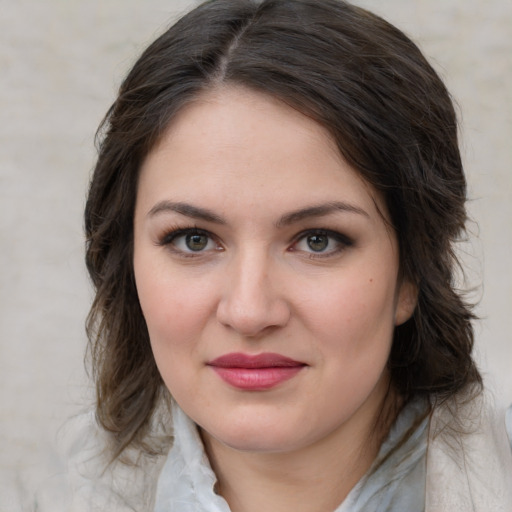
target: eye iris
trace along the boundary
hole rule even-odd
[[[307,237],[307,243],[310,249],[316,252],[320,252],[326,249],[328,246],[329,241],[328,236],[324,235],[320,235],[312,235]]]
[[[196,233],[194,234],[188,234],[186,237],[186,244],[188,248],[192,251],[200,251],[204,249],[207,245],[208,241],[208,237],[205,235]]]

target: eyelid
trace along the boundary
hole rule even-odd
[[[203,229],[199,228],[195,226],[191,226],[187,227],[171,227],[170,229],[166,229],[162,235],[158,237],[158,245],[166,245],[170,243],[178,237],[187,234],[194,233],[203,234],[212,237],[210,233]]]
[[[180,237],[192,234],[197,234],[207,236],[212,242],[216,244],[216,251],[221,249],[218,237],[209,231],[196,226],[180,227],[176,226],[165,231],[163,235],[159,236],[156,245],[169,248],[171,250],[176,254],[186,257],[197,257],[209,252],[212,250],[196,251],[198,252],[190,251],[190,252],[181,250],[174,246],[173,242]]]
[[[308,258],[326,258],[334,256],[342,252],[347,248],[354,245],[353,239],[348,236],[333,229],[321,228],[310,228],[302,231],[294,236],[287,251],[294,252],[300,252],[307,254]],[[208,237],[216,246],[213,250],[216,251],[224,250],[217,236],[208,230],[195,226],[177,226],[166,229],[162,235],[157,238],[156,245],[163,247],[168,247],[173,253],[183,257],[197,257],[204,256],[211,253],[213,249],[209,249],[198,251],[183,251],[173,244],[177,238],[191,234],[200,234]],[[328,237],[336,242],[336,248],[323,252],[307,251],[296,248],[296,245],[305,238],[313,235],[323,235]]]
[[[347,248],[353,246],[354,242],[350,237],[332,229],[318,228],[311,228],[303,231],[297,234],[292,241],[292,244],[290,248],[293,251],[300,251],[294,248],[301,241],[308,236],[317,235],[324,235],[334,240],[339,245],[335,249],[324,252],[306,251],[301,251],[306,253],[309,258],[325,258],[339,254],[341,252]]]

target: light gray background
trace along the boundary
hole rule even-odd
[[[83,368],[85,340],[83,326],[91,296],[83,264],[82,212],[87,182],[94,160],[93,133],[114,97],[117,86],[139,52],[168,25],[168,21],[194,3],[189,0],[0,0],[0,441],[0,474],[22,468],[33,484],[46,472],[40,463],[50,457],[47,447],[64,418],[92,400]],[[464,248],[470,284],[478,287],[473,296],[482,300],[477,312],[483,319],[476,325],[478,359],[491,387],[502,401],[512,402],[512,271],[512,2],[505,0],[360,0],[359,4],[374,9],[414,38],[446,81],[460,107],[462,146],[470,187],[473,241]]]

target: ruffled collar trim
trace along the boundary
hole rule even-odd
[[[207,458],[197,427],[186,415],[177,404],[173,403],[174,444],[167,457],[158,481],[154,512],[231,512],[227,502],[215,492],[216,477]],[[420,414],[424,414],[426,406],[425,402],[413,402],[404,409],[393,426],[387,439],[383,444],[377,458],[369,472],[352,490],[335,512],[344,512],[364,509],[365,504],[371,502],[378,490],[394,488],[415,464],[425,456],[427,423],[426,418],[397,450],[393,451],[416,420]]]

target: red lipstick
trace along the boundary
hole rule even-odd
[[[242,390],[255,391],[271,389],[281,383],[292,378],[307,365],[279,354],[271,353],[264,353],[257,355],[251,355],[240,353],[231,353],[219,357],[207,363],[223,380],[232,386]]]

